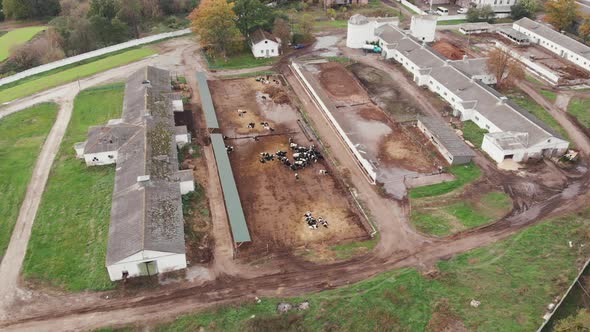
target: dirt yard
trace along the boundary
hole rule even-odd
[[[434,49],[446,57],[452,60],[461,60],[465,54],[465,51],[454,45],[449,41],[445,39],[442,39],[435,42],[432,46]]]
[[[436,171],[438,165],[445,165],[443,158],[432,157],[431,152],[423,150],[416,140],[411,139],[411,132],[402,130],[402,126],[395,122],[381,109],[372,103],[368,93],[353,75],[342,65],[338,63],[322,63],[313,65],[306,65],[306,69],[313,74],[322,93],[328,101],[324,101],[340,126],[365,159],[376,168],[377,176],[377,182],[383,184],[386,192],[394,197],[399,198],[403,197],[406,192],[404,181],[405,176],[410,175],[427,174]],[[402,112],[396,114],[413,113],[414,119],[416,110],[408,99],[395,100],[400,94],[394,90],[393,85],[385,88],[394,91],[386,96],[387,102]],[[365,76],[379,73],[371,71],[371,67],[356,64],[351,66],[358,72],[363,72]],[[341,82],[347,82],[346,87],[342,88]],[[343,88],[346,93],[342,93]]]
[[[286,253],[298,248],[313,246],[327,246],[347,241],[366,239],[368,235],[362,224],[349,195],[340,183],[334,177],[326,162],[321,160],[302,170],[294,171],[277,160],[260,163],[261,153],[266,152],[273,154],[280,150],[287,151],[289,159],[293,160],[292,152],[289,148],[289,139],[300,145],[310,146],[315,143],[308,139],[299,126],[299,114],[289,103],[277,104],[267,95],[262,92],[266,86],[252,78],[230,80],[210,81],[210,87],[223,134],[229,137],[225,143],[234,147],[234,151],[230,153],[230,159],[251,236],[253,241],[240,247],[238,255],[242,257],[260,257],[260,253]],[[309,211],[316,218],[322,217],[328,221],[328,228],[320,226],[316,229],[310,229],[305,221],[304,214]],[[260,122],[267,122],[274,131],[264,128]],[[246,112],[242,116],[238,116],[238,109]],[[321,170],[328,170],[329,174],[319,174]],[[255,123],[254,128],[248,128],[248,123]],[[253,138],[258,135],[258,142]],[[297,172],[299,179],[294,176]],[[285,88],[271,82],[278,87]]]

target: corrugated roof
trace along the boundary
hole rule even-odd
[[[471,157],[475,156],[474,151],[450,128],[440,120],[432,117],[427,117],[421,116],[417,118],[437,139],[440,144],[444,146],[447,151],[455,157],[463,156],[467,156]]]
[[[261,29],[258,29],[252,33],[251,38],[253,44],[256,44],[262,41],[266,40],[270,40],[276,42],[277,42],[277,39],[272,34]]]
[[[225,204],[229,219],[233,238],[236,243],[243,242],[250,242],[251,240],[235,181],[226,149],[222,134],[211,134],[211,138],[217,164],[218,171],[223,191]]]
[[[196,77],[197,75],[198,87],[202,105],[203,111],[205,115],[206,124],[207,128],[214,129],[218,129],[219,125],[213,104],[212,99],[208,85],[207,81],[206,72],[197,72]]]

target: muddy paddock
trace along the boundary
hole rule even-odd
[[[347,241],[366,239],[368,235],[346,189],[337,181],[327,163],[321,160],[301,170],[294,171],[276,159],[261,164],[261,153],[266,152],[273,154],[280,150],[287,152],[287,157],[293,162],[293,152],[289,148],[289,139],[298,145],[309,146],[316,143],[306,137],[299,124],[299,115],[290,102],[275,103],[268,94],[263,93],[268,87],[252,78],[209,81],[213,100],[223,134],[228,136],[225,143],[235,148],[229,155],[245,215],[253,242],[240,246],[238,255],[250,257],[264,253],[289,252],[294,249],[312,245],[328,246]],[[304,214],[309,211],[316,218],[322,217],[328,221],[328,228],[320,226],[316,229],[310,229],[305,221]],[[273,82],[271,77],[271,84],[288,92],[280,82]],[[260,122],[267,122],[272,131],[262,126]],[[328,174],[320,174],[320,170],[328,170]],[[255,123],[254,128],[248,128],[249,123]],[[243,116],[238,115],[238,110],[242,110]],[[295,177],[296,172],[300,178]]]

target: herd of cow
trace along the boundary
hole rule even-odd
[[[304,216],[309,228],[313,230],[318,228],[318,223],[326,228],[328,228],[328,224],[327,220],[321,217],[317,219],[313,217],[311,212],[307,211]]]
[[[287,152],[279,150],[274,154],[266,152],[260,153],[260,163],[266,163],[275,160],[275,159],[279,161],[285,166],[294,171],[302,169],[324,158],[314,145],[307,147],[298,145],[290,140],[290,148],[292,152],[293,160],[292,162],[287,156]]]

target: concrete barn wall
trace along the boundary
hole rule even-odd
[[[186,257],[184,254],[143,251],[120,262],[107,266],[107,268],[111,281],[121,280],[122,278],[123,271],[128,271],[128,278],[146,275],[143,270],[143,266],[139,265],[146,262],[155,261],[157,265],[157,273],[169,272],[186,268]],[[155,274],[152,270],[149,274]]]
[[[277,42],[270,40],[266,39],[261,41],[256,44],[252,45],[252,51],[253,55],[257,58],[268,57],[274,57],[279,56],[279,45]],[[265,54],[268,49],[268,56]]]

